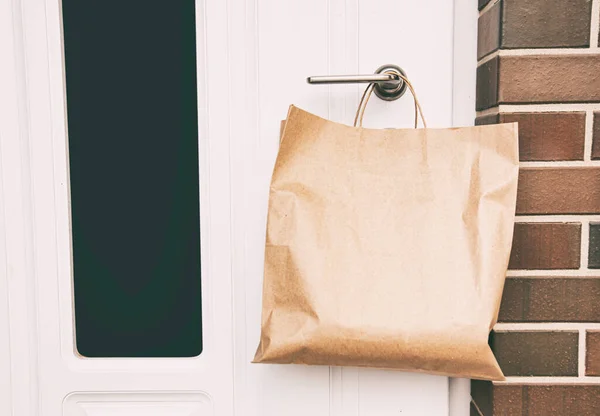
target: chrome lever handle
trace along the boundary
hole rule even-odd
[[[406,77],[406,73],[398,65],[384,65],[379,68],[371,75],[339,75],[311,76],[306,79],[309,84],[333,84],[356,83],[375,83],[374,93],[380,98],[387,101],[392,101],[398,99],[405,93],[407,86],[403,80],[398,75]]]
[[[308,77],[306,81],[310,84],[321,84],[356,83],[388,82],[394,82],[397,84],[402,82],[398,76],[393,74],[375,74],[371,75],[337,75],[315,76]]]

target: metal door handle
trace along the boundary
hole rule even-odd
[[[330,84],[353,83],[375,83],[375,94],[380,98],[387,101],[392,101],[398,99],[405,93],[407,86],[403,80],[398,75],[406,77],[406,73],[399,66],[393,65],[383,65],[376,70],[374,74],[370,75],[340,75],[312,76],[307,78],[308,84]]]

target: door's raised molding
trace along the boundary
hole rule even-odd
[[[202,392],[186,393],[151,392],[141,393],[112,393],[97,392],[93,393],[73,393],[67,396],[63,403],[63,416],[208,416],[213,415],[211,398]]]

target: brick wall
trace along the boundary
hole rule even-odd
[[[478,34],[477,125],[519,121],[521,168],[513,249],[498,323],[489,341],[507,378],[507,382],[493,383],[476,381],[472,383],[472,415],[600,416],[600,51],[599,42],[600,0],[479,0],[480,13]]]

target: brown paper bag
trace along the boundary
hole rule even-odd
[[[516,123],[475,127],[438,129],[370,129],[339,124],[290,106],[271,183],[266,243],[261,340],[253,362],[377,367],[490,380],[503,380],[503,375],[488,344],[489,331],[496,323],[512,240],[518,170],[518,144]],[[360,119],[367,101],[359,107]]]

